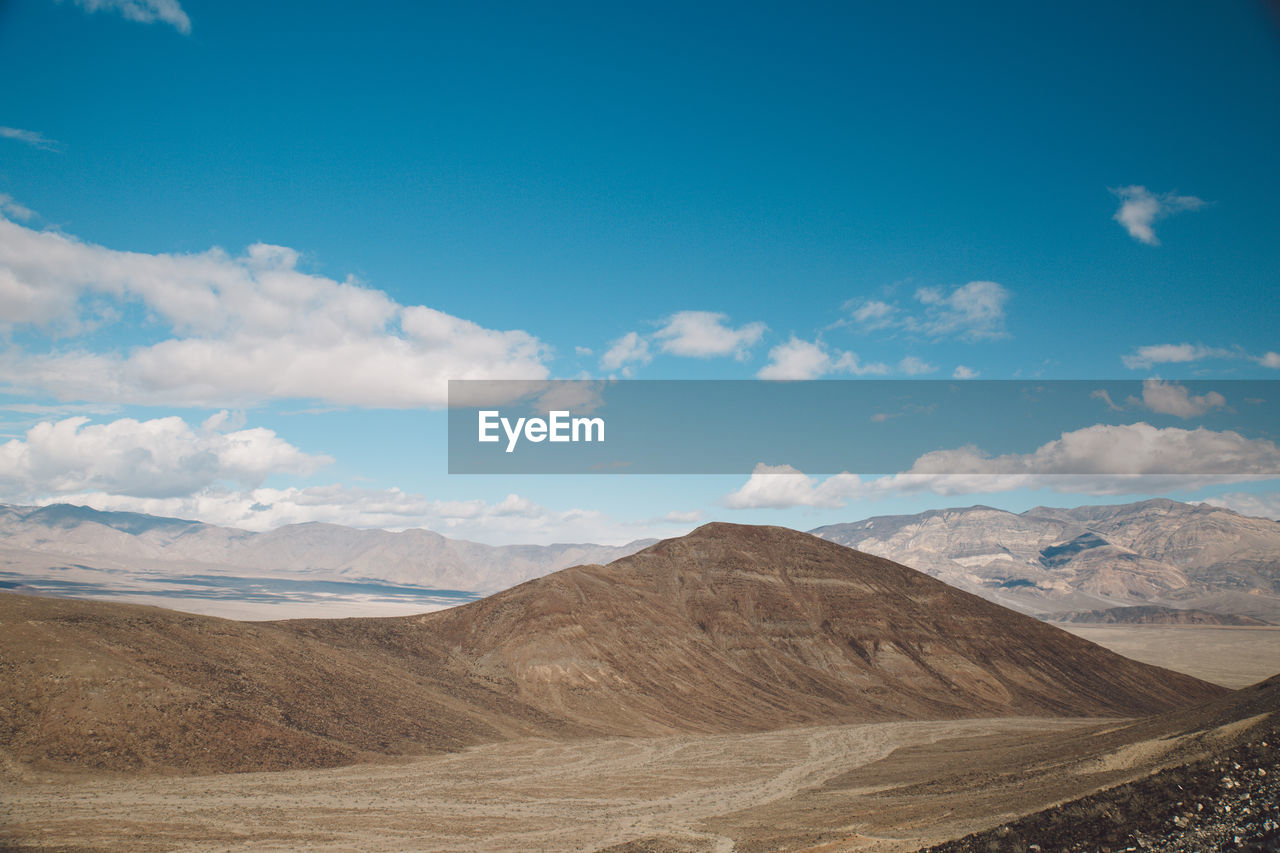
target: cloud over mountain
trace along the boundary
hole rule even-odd
[[[212,416],[200,430],[194,430],[178,416],[139,421],[128,417],[103,424],[90,424],[88,417],[78,416],[55,422],[41,422],[27,431],[24,438],[0,444],[0,485],[6,496],[39,497],[97,491],[135,498],[164,499],[185,496],[225,481],[255,487],[272,474],[309,475],[333,460],[325,456],[306,454],[264,427],[222,431],[223,416]]]

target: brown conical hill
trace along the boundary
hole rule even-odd
[[[904,566],[789,529],[715,523],[608,564],[567,569],[462,607],[414,618],[477,675],[511,690],[521,701],[567,720],[606,731],[744,730],[807,722],[1017,715],[1140,715],[1219,695],[1221,689],[1182,675],[1129,660],[1063,631],[951,587]]]
[[[1058,629],[943,584],[909,568],[783,528],[712,524],[609,564],[567,569],[455,609],[413,617],[245,623],[124,604],[0,595],[0,759],[28,765],[198,772],[335,765],[392,754],[412,754],[527,736],[576,737],[600,733],[636,735],[676,731],[737,732],[795,724],[1014,715],[1137,715],[1162,711],[1221,696],[1223,688],[1124,658]]]

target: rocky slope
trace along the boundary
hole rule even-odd
[[[1137,605],[1156,605],[1253,617],[1271,623],[1280,622],[1280,522],[1243,516],[1222,508],[1157,499],[1133,504],[1060,509],[1037,507],[1020,514],[983,506],[877,518],[817,528],[814,535],[912,566],[942,580],[1023,612],[1046,613]]]
[[[1144,722],[1144,729],[1161,732],[1166,741],[1182,739],[1189,745],[1186,753],[1175,753],[1155,771],[1139,779],[1023,817],[990,830],[929,848],[929,853],[982,853],[989,851],[1055,851],[1142,850],[1193,853],[1210,850],[1280,851],[1280,714],[1280,679],[1279,675],[1208,705],[1200,713],[1190,712]]]
[[[187,771],[333,765],[376,755],[404,754],[524,735],[646,734],[679,731],[736,732],[804,723],[1017,715],[1136,715],[1164,710],[1225,692],[1195,679],[1129,660],[1036,620],[1004,609],[899,565],[787,529],[712,524],[607,565],[570,568],[467,605],[416,617],[243,623],[117,604],[0,595],[0,744],[18,762]]]

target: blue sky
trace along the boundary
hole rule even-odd
[[[981,493],[888,493],[837,501],[796,490],[757,506],[732,506],[747,477],[447,477],[439,384],[448,377],[837,378],[1279,378],[1280,174],[1274,155],[1280,120],[1280,27],[1263,2],[1189,3],[650,4],[627,10],[591,4],[249,4],[192,0],[0,0],[0,322],[3,326],[0,501],[68,499],[259,526],[313,519],[396,526],[421,524],[487,541],[604,540],[673,532],[709,518],[810,526],[876,514],[978,502],[1014,508],[1130,497],[1021,488]],[[1274,483],[1214,483],[1171,493],[1276,514]]]

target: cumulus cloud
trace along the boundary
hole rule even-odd
[[[60,143],[46,137],[40,132],[8,127],[0,127],[0,138],[12,139],[42,150],[53,151],[59,151],[62,147]]]
[[[848,500],[864,491],[864,484],[858,476],[844,473],[820,481],[803,473],[790,465],[770,465],[758,463],[747,482],[741,487],[723,498],[722,503],[731,509],[813,507],[820,508],[836,508],[844,506]]]
[[[1280,472],[1280,447],[1266,439],[1249,439],[1235,432],[1202,429],[1158,428],[1142,422],[1126,425],[1097,425],[1068,432],[1029,453],[991,456],[974,447],[934,451],[921,455],[907,472],[867,480],[846,472],[820,481],[789,466],[758,465],[745,485],[721,500],[730,508],[840,507],[850,500],[908,494],[960,495],[1047,488],[1059,492],[1101,495],[1166,492],[1217,484],[1275,478]]]
[[[855,375],[880,375],[888,372],[888,366],[880,363],[863,364],[855,353],[830,349],[820,340],[812,342],[800,339],[793,335],[788,341],[772,348],[769,353],[770,362],[757,372],[757,378],[773,380],[803,380],[814,379],[832,373],[843,373]]]
[[[670,316],[662,327],[653,334],[653,338],[658,341],[663,352],[679,356],[703,358],[731,356],[743,361],[747,356],[750,348],[759,342],[767,328],[762,322],[752,322],[736,328],[729,325],[729,317],[723,313],[704,311],[681,311]]]
[[[963,380],[976,379],[980,374],[980,372],[964,365],[957,365],[952,374],[954,379]]]
[[[1000,284],[990,281],[974,281],[949,290],[937,287],[920,287],[914,294],[914,306],[904,307],[879,300],[849,303],[850,322],[865,331],[896,329],[936,339],[955,337],[970,341],[995,339],[1005,337],[1006,306],[1011,293]]]
[[[648,341],[635,332],[629,332],[613,342],[602,356],[599,363],[602,370],[611,371],[622,369],[625,375],[630,375],[631,371],[630,365],[641,365],[648,364],[652,359]]]
[[[1122,202],[1112,218],[1124,227],[1131,237],[1147,245],[1158,246],[1160,242],[1152,227],[1156,221],[1180,212],[1197,210],[1207,204],[1195,196],[1183,196],[1172,193],[1153,194],[1143,186],[1133,185],[1110,189]]]
[[[1183,418],[1197,417],[1217,408],[1225,408],[1227,402],[1221,393],[1210,391],[1202,395],[1191,395],[1189,390],[1184,386],[1173,382],[1166,382],[1159,379],[1148,379],[1143,382],[1142,399],[1130,398],[1130,402],[1140,404],[1155,413],[1172,415]]]
[[[11,350],[0,356],[0,370],[10,391],[50,394],[64,400],[236,407],[274,399],[312,399],[334,404],[382,407],[445,406],[448,379],[544,379],[548,374],[543,343],[522,330],[498,331],[421,305],[405,306],[353,280],[339,281],[299,271],[297,251],[258,243],[238,258],[216,249],[193,255],[148,254],[117,251],[0,219],[0,327],[31,326],[66,337],[111,320],[121,308],[140,304],[172,337],[124,352],[96,352],[74,347],[35,354]]]
[[[0,487],[12,501],[95,490],[139,498],[171,498],[228,481],[255,487],[273,474],[309,475],[331,461],[328,457],[306,454],[265,428],[242,429],[225,413],[208,419],[199,430],[192,429],[182,418],[169,417],[143,421],[126,418],[95,425],[82,415],[32,426],[23,437],[0,444]]]
[[[1261,493],[1245,493],[1239,492],[1225,494],[1205,499],[1199,503],[1226,508],[1247,516],[1276,520],[1280,520],[1280,493],[1275,492]]]
[[[74,0],[78,5],[90,12],[105,10],[117,12],[129,20],[144,23],[162,22],[170,25],[184,34],[192,32],[190,19],[177,0]]]

